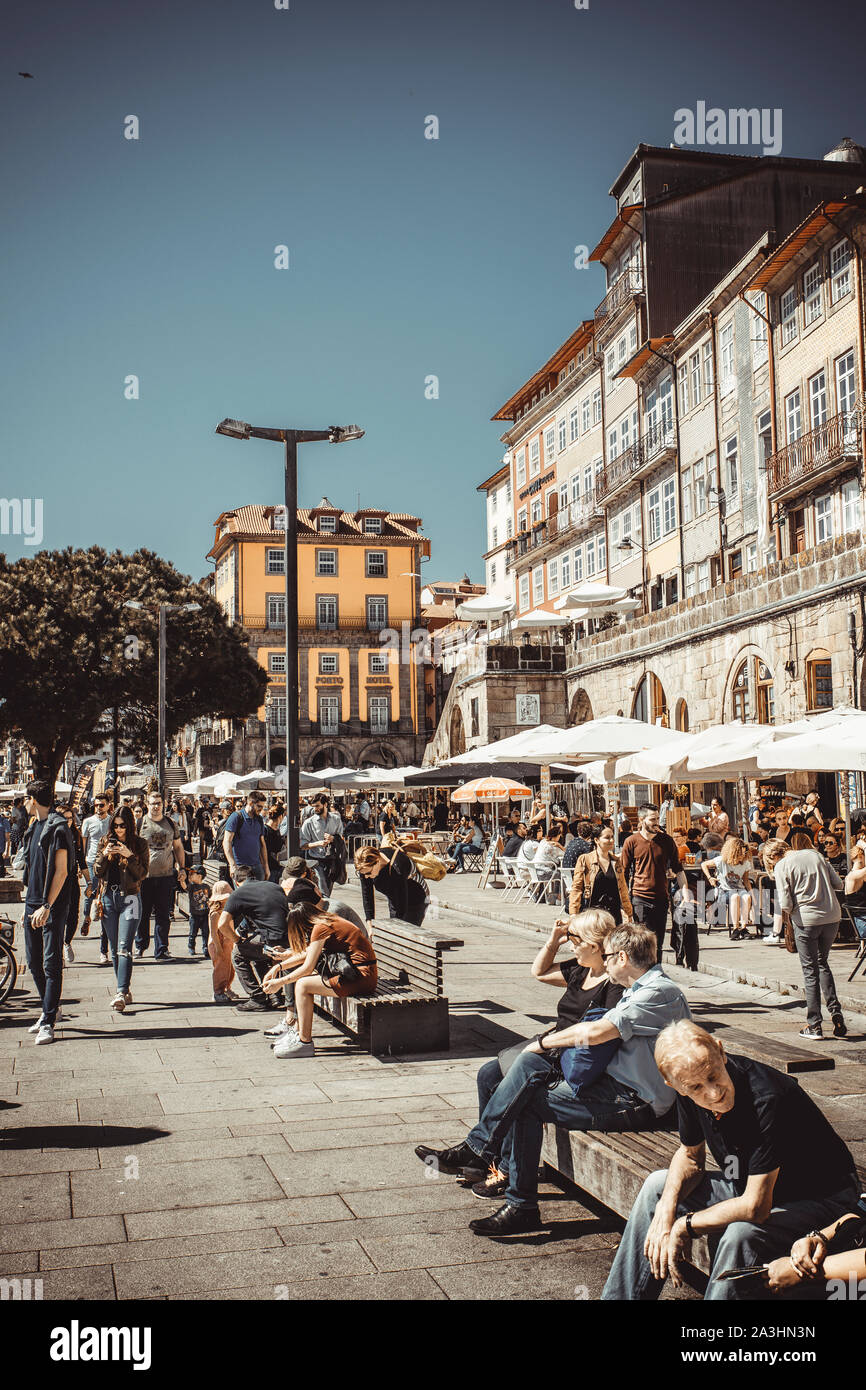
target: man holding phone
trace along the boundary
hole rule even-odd
[[[860,1191],[853,1156],[813,1100],[792,1077],[743,1056],[727,1056],[722,1043],[691,1020],[683,1018],[660,1031],[655,1048],[655,1061],[664,1080],[676,1091],[680,1144],[669,1168],[649,1175],[634,1205],[602,1295],[603,1300],[650,1301],[658,1298],[668,1275],[677,1288],[684,1283],[681,1265],[689,1260],[692,1237],[704,1235],[710,1239],[712,1262],[705,1300],[753,1299],[767,1289],[766,1265],[791,1249],[792,1240],[834,1221],[856,1206]],[[706,1174],[707,1146],[720,1171]],[[753,1277],[729,1277],[733,1271],[755,1270]]]
[[[288,945],[287,921],[289,906],[286,893],[280,885],[251,878],[250,867],[239,865],[235,872],[236,888],[227,898],[217,924],[219,933],[234,941],[233,966],[249,998],[235,1007],[243,1012],[267,1011],[285,1006],[282,996],[266,994],[262,987],[262,980],[275,963],[274,948],[283,949]]]

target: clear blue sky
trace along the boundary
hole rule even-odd
[[[595,306],[603,294],[600,270],[573,270],[572,247],[594,243],[611,218],[610,184],[638,142],[670,143],[675,108],[696,104],[783,108],[785,155],[820,156],[844,134],[866,143],[862,69],[863,23],[843,0],[807,5],[742,0],[706,7],[689,0],[590,0],[589,11],[576,11],[572,0],[296,0],[279,12],[269,0],[80,1],[50,6],[15,0],[6,6],[2,100],[4,214],[3,455],[0,495],[44,498],[44,545],[150,546],[199,578],[218,511],[249,501],[279,501],[281,456],[274,444],[232,442],[212,434],[223,415],[272,426],[359,422],[368,433],[360,443],[302,449],[300,500],[383,506],[420,513],[434,549],[429,575],[482,574],[483,506],[474,488],[501,459],[500,428],[488,418]],[[274,246],[289,245],[291,269],[273,269]],[[140,141],[122,138],[127,114],[141,118]],[[141,399],[124,400],[126,375],[140,377]],[[424,117],[439,117],[440,140],[424,140]],[[34,553],[17,538],[0,538],[9,555]],[[439,400],[423,397],[428,374],[440,379]]]

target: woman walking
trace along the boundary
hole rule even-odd
[[[828,959],[829,951],[838,933],[842,915],[838,895],[844,887],[835,870],[812,845],[808,835],[797,833],[792,836],[791,851],[776,865],[777,905],[791,914],[791,921],[804,978],[807,1007],[807,1025],[799,1031],[801,1037],[823,1039],[821,1001],[822,993],[830,1013],[835,1037],[845,1037],[847,1030]]]
[[[374,993],[378,982],[376,957],[370,940],[353,924],[306,902],[290,907],[287,920],[288,950],[274,952],[279,962],[263,977],[262,988],[266,993],[273,994],[290,985],[294,988],[297,1029],[290,1028],[274,1045],[274,1056],[280,1059],[310,1057],[316,1054],[311,1032],[315,996],[340,998]]]
[[[617,926],[621,924],[624,916],[628,922],[632,919],[632,906],[620,860],[614,850],[614,833],[611,827],[604,825],[595,841],[593,850],[578,857],[575,866],[569,900],[569,912],[574,915],[590,908],[597,908],[609,912]]]
[[[130,989],[133,960],[133,943],[141,915],[140,886],[147,874],[149,866],[149,852],[146,842],[136,834],[133,816],[129,808],[123,805],[113,816],[107,833],[100,842],[94,866],[103,904],[102,927],[107,937],[116,977],[117,992],[110,1006],[120,1013],[133,1001]]]

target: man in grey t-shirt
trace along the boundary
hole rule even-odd
[[[833,867],[815,849],[796,846],[776,864],[774,872],[777,911],[789,911],[804,979],[807,1005],[807,1023],[799,1035],[809,1038],[823,1038],[821,1000],[822,992],[830,1013],[835,1037],[845,1037],[847,1030],[828,959],[829,951],[838,933],[841,917],[841,908],[837,892],[843,891],[843,883]],[[801,836],[794,834],[793,840],[798,843]]]
[[[154,958],[158,961],[170,960],[168,949],[175,864],[181,888],[185,885],[184,852],[179,826],[165,815],[163,797],[157,792],[151,792],[147,799],[147,811],[140,824],[139,835],[147,843],[150,855],[148,874],[141,886],[142,910],[135,941],[136,956],[141,957],[149,944],[151,912],[155,917],[154,942]]]

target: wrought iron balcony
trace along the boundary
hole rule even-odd
[[[596,309],[594,317],[596,332],[613,322],[622,309],[629,303],[635,295],[642,292],[643,284],[641,274],[630,268],[622,274],[611,287],[604,299]]]
[[[767,463],[769,495],[776,500],[811,487],[819,480],[839,467],[861,458],[861,444],[856,414],[848,412],[840,412],[813,430],[788,444],[769,458]]]
[[[596,494],[591,492],[578,501],[568,504],[546,520],[534,524],[530,531],[523,533],[515,539],[506,554],[506,571],[510,570],[521,558],[531,555],[534,561],[540,558],[539,552],[548,548],[553,549],[565,539],[590,526],[601,519],[601,512]]]
[[[663,421],[651,424],[645,431],[641,439],[615,458],[607,461],[596,481],[596,494],[599,504],[606,504],[617,493],[623,490],[639,477],[656,467],[673,459],[676,453],[675,431],[671,422]]]

